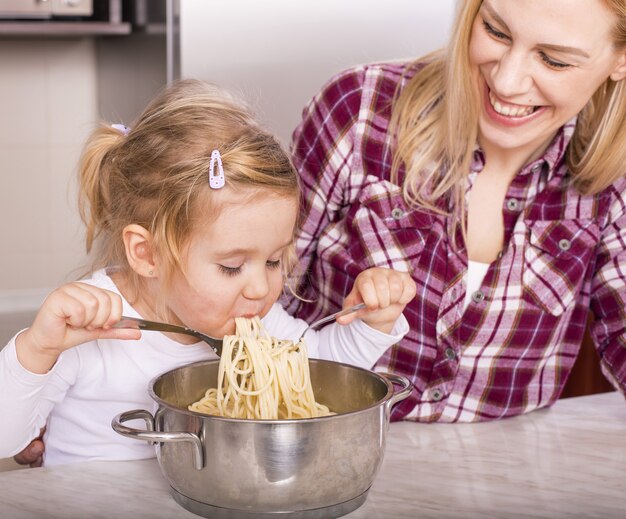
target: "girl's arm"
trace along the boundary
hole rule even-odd
[[[3,425],[0,429],[0,458],[12,456],[18,453],[28,445],[31,440],[39,436],[41,428],[45,426],[48,417],[55,403],[62,399],[73,382],[77,371],[77,355],[66,354],[53,370],[43,375],[30,372],[21,365],[17,357],[14,337],[0,353],[0,413],[3,417]]]
[[[101,338],[138,339],[141,335],[140,330],[112,329],[111,325],[121,319],[122,301],[119,295],[86,283],[76,282],[62,286],[47,297],[30,327],[17,335],[0,354],[0,415],[7,419],[0,431],[0,458],[19,453],[32,439],[37,437],[53,407],[64,398],[68,389],[75,381],[78,371],[78,356],[74,346]]]
[[[366,308],[354,313],[339,317],[336,323],[328,325],[318,332],[310,331],[304,336],[310,356],[348,363],[369,369],[389,347],[401,340],[409,330],[408,323],[402,313],[407,304],[415,297],[416,284],[409,274],[385,268],[376,267],[365,270],[358,275],[352,289],[344,301],[343,308],[362,302],[366,303]],[[281,308],[280,313],[274,312],[267,315],[264,323],[270,333],[279,338],[297,339],[306,327],[306,323],[299,319],[292,319],[291,323]],[[284,322],[279,328],[279,318]],[[274,331],[281,328],[280,332]]]

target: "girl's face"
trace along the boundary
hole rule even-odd
[[[625,52],[618,53],[612,46],[611,31],[615,24],[615,18],[600,0],[484,0],[473,25],[470,43],[470,64],[476,76],[480,102],[479,119],[479,142],[487,152],[522,151],[529,158],[536,158],[547,145],[558,129],[582,109],[596,90],[611,75],[613,80],[621,79],[625,60]]]
[[[188,245],[184,250],[182,260],[187,270],[187,276],[177,272],[173,280],[171,290],[167,295],[167,306],[185,326],[197,329],[216,337],[234,333],[235,328],[234,317],[264,316],[282,293],[283,285],[282,262],[284,254],[291,245],[297,213],[297,199],[289,197],[280,196],[268,190],[249,191],[250,196],[242,196],[225,189],[217,193],[221,210],[216,218],[206,217],[194,230]]]

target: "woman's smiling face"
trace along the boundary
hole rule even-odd
[[[626,56],[623,50],[619,53],[613,46],[611,32],[615,24],[615,17],[600,0],[484,0],[473,25],[470,43],[470,64],[476,76],[480,102],[479,117],[479,141],[486,152],[505,153],[509,151],[523,152],[529,160],[539,155],[560,127],[578,113],[610,75],[614,81],[621,79],[626,72]]]

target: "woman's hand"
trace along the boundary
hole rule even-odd
[[[32,326],[16,337],[16,347],[18,359],[24,368],[34,373],[46,373],[54,364],[61,353],[70,348],[83,343],[101,338],[124,339],[139,339],[142,333],[138,330],[112,328],[112,325],[120,320],[122,313],[122,301],[120,296],[113,292],[79,282],[73,282],[60,287],[47,297],[36,316]]]
[[[31,441],[28,446],[23,449],[20,453],[16,454],[13,458],[15,462],[21,465],[28,465],[32,468],[41,467],[43,460],[43,454],[45,447],[43,440],[43,435],[46,429],[44,426],[40,431],[40,435]]]
[[[390,333],[396,321],[406,306],[416,296],[416,285],[410,274],[386,268],[374,267],[362,272],[358,275],[351,291],[346,297],[343,304],[344,308],[363,302],[367,308],[354,313],[337,318],[339,324],[348,324],[358,317],[371,327],[385,333]]]

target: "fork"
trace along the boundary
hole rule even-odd
[[[223,345],[223,340],[218,338],[212,337],[202,332],[183,326],[126,316],[122,316],[121,320],[113,325],[114,328],[128,328],[151,331],[156,331],[178,333],[193,336],[203,341],[209,345],[218,356],[221,356]],[[298,341],[299,343],[307,332],[335,319],[340,316],[355,312],[365,307],[364,302],[327,316],[314,322],[307,327],[302,334]]]
[[[364,308],[366,307],[365,303],[359,303],[359,304],[352,306],[338,312],[331,314],[312,323],[305,329],[300,337],[297,342],[301,341],[306,333],[311,329],[315,329],[322,325],[334,320],[338,317],[352,313]]]
[[[129,328],[142,330],[178,333],[193,336],[203,341],[209,345],[218,356],[221,356],[223,344],[222,339],[212,337],[199,331],[187,327],[160,322],[151,321],[140,318],[122,316],[121,320],[113,325],[114,328]]]

